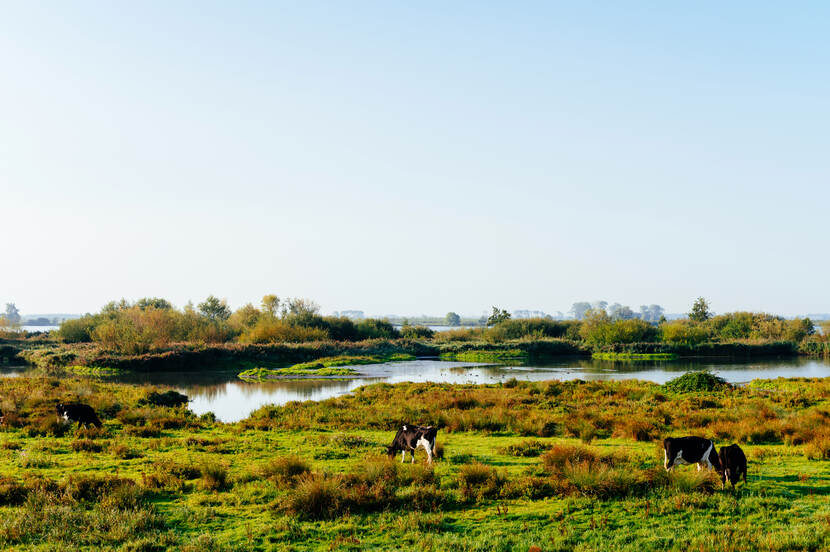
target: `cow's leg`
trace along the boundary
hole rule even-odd
[[[414,464],[417,447],[417,445],[412,449],[411,454],[411,464]]]
[[[416,444],[416,450],[419,446],[424,449],[427,455],[429,464],[432,464],[432,448],[433,444],[421,437]]]
[[[403,451],[402,449],[402,458],[401,462],[402,464],[405,460],[406,452],[405,448]]]

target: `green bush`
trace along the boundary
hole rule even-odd
[[[85,316],[78,319],[73,319],[65,320],[61,323],[59,328],[56,332],[59,338],[68,343],[73,343],[88,342],[92,341],[92,331],[95,327],[96,323],[96,317],[90,316]]]
[[[566,337],[570,328],[580,325],[578,321],[556,321],[551,319],[541,318],[530,318],[528,319],[509,319],[501,322],[487,330],[488,339],[492,341],[499,341],[509,339],[519,339],[528,337],[539,338],[561,338]]]
[[[402,337],[409,339],[430,339],[434,337],[435,332],[431,329],[425,326],[403,326],[400,331]]]
[[[188,397],[174,390],[169,390],[163,393],[155,391],[150,392],[145,398],[139,400],[138,405],[150,405],[168,407],[176,407],[186,405],[189,401]]]
[[[731,387],[724,379],[707,371],[695,371],[688,372],[679,377],[666,382],[665,387],[670,390],[678,393],[722,390]]]

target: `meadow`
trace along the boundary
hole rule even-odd
[[[184,408],[157,406],[162,389],[77,378],[22,377],[0,380],[0,408],[6,416],[0,438],[0,547],[13,550],[93,549],[122,550],[689,550],[823,550],[830,544],[830,477],[829,384],[823,380],[760,380],[736,389],[704,375],[692,375],[665,386],[642,382],[508,382],[502,385],[375,384],[338,399],[264,407],[239,423],[221,424],[209,414],[197,417]],[[716,475],[684,466],[667,475],[658,442],[665,436],[685,434],[711,437],[720,445],[739,441],[749,457],[749,485],[722,491]],[[439,425],[439,457],[431,467],[420,452],[414,465],[389,459],[382,453],[403,421]],[[77,399],[94,406],[105,424],[102,429],[67,427],[55,421],[54,403]]]

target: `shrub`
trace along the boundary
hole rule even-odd
[[[592,450],[586,447],[567,445],[553,445],[542,457],[542,464],[548,472],[552,472],[561,471],[567,463],[580,463],[585,462],[596,463],[600,461],[600,457]]]
[[[21,504],[26,498],[28,491],[26,487],[15,479],[7,476],[0,477],[0,506],[15,506]]]
[[[176,407],[186,405],[189,401],[188,397],[174,390],[169,390],[162,393],[155,391],[150,392],[147,396],[138,401],[138,405],[150,405],[168,407]]]
[[[505,482],[505,478],[498,471],[491,467],[480,463],[474,463],[463,466],[459,471],[458,476],[458,482],[462,497],[466,500],[480,500],[486,497],[494,497],[498,495]]]
[[[230,487],[230,483],[228,479],[229,472],[227,467],[217,462],[207,461],[200,466],[200,470],[202,478],[202,487],[207,490],[219,491],[224,490]]]
[[[275,343],[298,342],[321,341],[329,339],[329,335],[326,330],[318,328],[312,328],[301,326],[294,326],[277,319],[261,319],[254,327],[247,330],[240,335],[239,340],[244,343]]]
[[[65,493],[74,500],[79,501],[96,502],[122,488],[135,486],[135,482],[131,479],[112,476],[102,476],[90,474],[70,474],[63,485]]]
[[[538,457],[543,452],[549,449],[552,445],[536,440],[530,440],[510,445],[501,449],[501,452],[508,455],[522,457]]]
[[[830,459],[830,435],[823,433],[818,435],[806,444],[804,448],[805,456],[811,460],[825,460]]]
[[[662,340],[669,343],[688,345],[696,345],[705,341],[709,338],[709,331],[706,326],[689,321],[683,320],[676,320],[678,321],[666,322],[660,326],[660,331]]]
[[[300,477],[297,485],[286,494],[281,504],[282,509],[287,513],[302,519],[330,519],[340,512],[343,500],[343,494],[339,479],[325,477],[324,475],[308,473]]]
[[[73,441],[70,446],[74,451],[78,452],[82,451],[89,452],[101,452],[102,448],[102,444],[92,440],[88,439],[82,439]]]
[[[511,339],[519,339],[528,337],[537,338],[561,338],[566,337],[568,331],[572,326],[580,324],[576,321],[556,321],[551,319],[541,318],[530,318],[526,319],[508,319],[497,324],[487,331],[488,340],[495,341],[501,341]]]
[[[161,436],[161,432],[158,427],[142,426],[131,426],[133,427],[128,427],[123,431],[126,435],[138,437],[143,438],[157,438]]]
[[[401,337],[409,339],[430,339],[434,337],[435,331],[425,326],[405,326],[400,329]]]
[[[295,455],[289,455],[276,458],[259,467],[258,474],[262,477],[285,482],[294,482],[298,477],[310,472],[311,468],[309,464],[301,458]]]
[[[59,338],[68,343],[88,342],[92,341],[92,337],[91,333],[95,326],[96,322],[95,317],[89,316],[85,316],[78,319],[73,319],[65,320],[61,323],[59,328],[56,333]]]
[[[658,431],[656,427],[651,423],[645,420],[635,418],[631,417],[624,420],[615,427],[615,434],[633,439],[640,442],[645,442],[650,441],[657,437]]]
[[[109,452],[116,457],[122,459],[130,459],[137,458],[141,457],[141,453],[133,449],[124,443],[114,442],[110,445]]]
[[[51,436],[58,437],[64,436],[70,428],[69,424],[57,421],[55,417],[50,416],[41,419],[34,425],[30,425],[26,427],[26,431],[29,437]]]
[[[665,387],[670,390],[679,393],[710,391],[720,391],[731,387],[724,379],[707,371],[695,371],[688,372],[677,378],[671,380],[666,383]]]

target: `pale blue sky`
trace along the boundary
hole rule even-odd
[[[268,293],[314,298],[326,312],[357,307],[373,314],[479,313],[490,306],[566,311],[573,301],[603,299],[631,305],[659,302],[671,312],[686,310],[697,295],[709,297],[715,310],[755,309],[790,314],[830,310],[826,214],[830,205],[830,5],[816,3],[520,2],[0,2],[0,213],[4,230],[0,301],[15,301],[24,313],[95,311],[109,299],[164,295],[179,305],[212,293],[227,298],[234,307]]]

